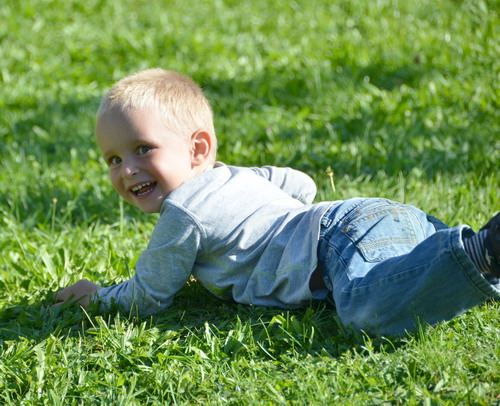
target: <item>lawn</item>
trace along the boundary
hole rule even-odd
[[[499,106],[500,38],[499,9],[497,1],[299,0],[184,1],[136,0],[3,0],[0,5],[0,137],[1,147],[0,196],[0,404],[40,405],[119,404],[194,404],[493,405],[500,403],[500,343],[499,302],[493,300],[454,319],[401,337],[361,337],[341,327],[331,303],[315,303],[300,311],[285,311],[220,302],[193,280],[180,292],[172,307],[156,317],[140,319],[117,313],[99,315],[76,308],[51,309],[54,291],[85,277],[106,286],[129,278],[140,252],[145,248],[156,219],[122,203],[112,190],[93,138],[95,112],[102,94],[119,78],[145,68],[159,66],[184,72],[201,84],[213,105],[219,142],[219,159],[229,164],[293,166],[310,174],[318,185],[317,201],[363,196],[382,196],[415,205],[453,225],[466,223],[477,229],[500,207],[500,114]]]

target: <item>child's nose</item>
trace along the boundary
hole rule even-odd
[[[140,171],[134,161],[128,161],[122,166],[123,170],[123,175],[126,177],[132,177],[135,175]]]

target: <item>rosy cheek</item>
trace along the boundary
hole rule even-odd
[[[120,183],[118,177],[113,174],[111,174],[110,178],[112,185],[116,191],[119,191],[120,189]]]

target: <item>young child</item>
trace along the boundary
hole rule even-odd
[[[355,198],[344,201],[312,203],[316,192],[315,183],[306,175],[293,169],[272,167],[248,168],[230,166],[215,161],[216,141],[211,108],[198,85],[188,78],[172,71],[150,69],[120,80],[104,97],[97,114],[96,136],[98,145],[108,166],[113,187],[128,202],[145,212],[161,214],[148,246],[137,262],[135,275],[126,281],[104,289],[84,279],[59,292],[55,298],[58,303],[74,301],[86,307],[90,301],[99,301],[106,310],[113,302],[126,311],[135,310],[141,315],[150,315],[166,309],[191,275],[218,297],[242,303],[292,309],[307,305],[313,299],[324,299],[331,293],[342,324],[371,333],[400,334],[417,327],[417,319],[431,324],[451,318],[500,293],[500,286],[496,277],[500,276],[500,212],[477,234],[465,225],[451,228],[414,207],[379,198]]]

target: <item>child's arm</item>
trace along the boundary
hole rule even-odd
[[[260,168],[249,168],[255,173],[267,179],[286,193],[305,204],[312,203],[317,191],[314,181],[306,174],[300,171],[289,168],[284,168],[269,166],[265,166]]]
[[[114,305],[128,313],[132,312],[144,316],[157,313],[167,308],[171,303],[175,295],[185,284],[191,274],[201,242],[203,232],[196,220],[182,211],[182,208],[169,205],[164,208],[153,233],[147,249],[143,251],[135,265],[135,275],[123,282],[100,289],[96,292],[92,299],[101,304],[101,309],[105,311],[109,309]]]

